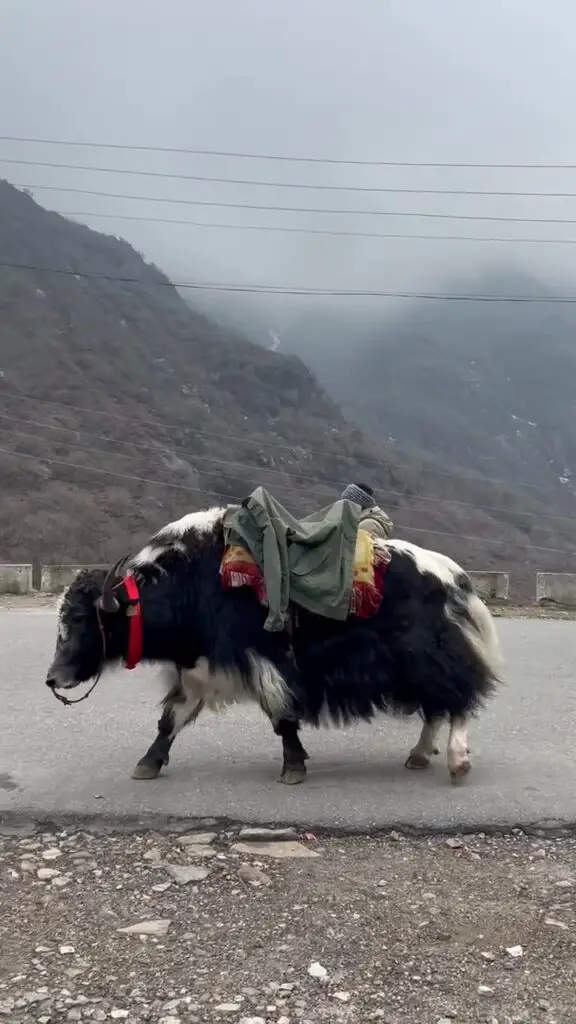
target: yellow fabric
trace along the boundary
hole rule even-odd
[[[369,533],[363,530],[359,530],[357,536],[353,566],[353,576],[354,582],[363,583],[373,583],[374,579],[374,539]]]

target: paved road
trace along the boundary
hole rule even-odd
[[[331,730],[304,735],[311,757],[307,784],[291,788],[275,784],[281,754],[278,742],[256,709],[231,709],[219,718],[207,714],[177,740],[169,769],[156,782],[132,782],[130,770],[154,737],[159,690],[152,675],[142,671],[119,673],[101,682],[90,699],[75,708],[64,708],[53,699],[42,683],[54,640],[55,618],[51,610],[0,610],[0,814],[1,818],[78,815],[144,818],[149,815],[227,818],[252,823],[295,823],[315,828],[362,829],[402,825],[426,828],[512,826],[556,821],[576,826],[576,622],[530,620],[499,620],[510,680],[470,733],[473,770],[463,787],[451,787],[443,758],[424,774],[405,771],[403,761],[418,732],[418,723],[381,719],[376,726],[357,726],[342,732]]]

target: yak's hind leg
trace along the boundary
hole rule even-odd
[[[157,778],[163,766],[169,764],[169,752],[176,736],[186,725],[196,720],[203,707],[203,701],[194,691],[193,687],[187,688],[182,678],[182,673],[176,669],[170,672],[169,679],[172,685],[164,701],[164,709],[158,724],[158,734],[149,749],[136,765],[131,778],[138,780],[148,780]]]
[[[444,716],[426,717],[417,743],[412,749],[405,764],[405,767],[412,770],[422,770],[428,768],[432,756],[439,754],[438,743],[438,738],[440,730],[445,720]]]
[[[471,766],[469,758],[468,735],[469,715],[465,714],[451,715],[447,754],[448,767],[452,781],[456,783],[462,780],[471,770]]]
[[[281,737],[283,746],[283,767],[278,782],[287,785],[294,785],[305,782],[306,770],[305,762],[309,757],[301,742],[298,733],[299,723],[286,719],[281,719],[274,727],[275,733]]]

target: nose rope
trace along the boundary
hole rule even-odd
[[[102,655],[100,665],[95,679],[88,691],[82,696],[73,700],[68,698],[62,694],[58,693],[55,688],[51,688],[51,692],[54,694],[55,698],[65,706],[71,706],[79,703],[87,699],[91,694],[100,680],[105,662],[106,658],[106,639],[105,632],[101,618],[100,609],[96,605],[96,611],[98,624],[102,640]]]

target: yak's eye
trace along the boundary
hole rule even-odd
[[[69,614],[69,620],[72,625],[81,625],[84,620],[84,616],[83,612],[79,611],[74,611]]]

